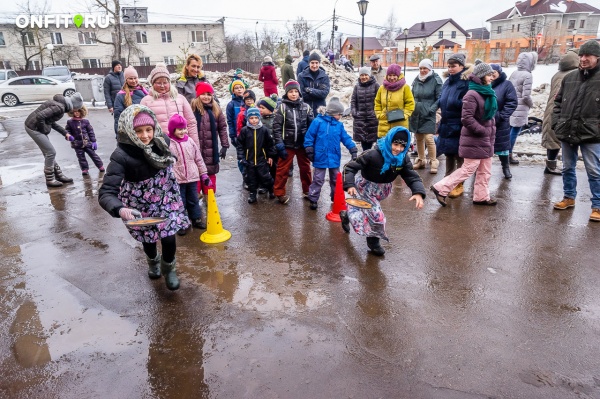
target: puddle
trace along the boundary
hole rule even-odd
[[[43,175],[44,163],[29,163],[15,166],[10,166],[0,167],[0,175],[1,187],[9,186],[16,183],[34,178]]]

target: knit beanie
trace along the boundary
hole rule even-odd
[[[83,105],[83,99],[82,95],[78,92],[77,92],[72,95],[73,96],[67,97],[71,102],[73,111],[74,110],[82,109]]]
[[[196,94],[197,97],[203,94],[207,93],[214,94],[214,90],[211,84],[207,82],[206,82],[201,81],[196,84],[195,88]]]
[[[259,118],[260,120],[260,110],[256,107],[251,107],[246,111],[246,115],[248,119],[252,116],[255,116]]]
[[[269,97],[265,97],[260,100],[257,105],[259,106],[263,106],[267,109],[272,112],[274,111],[277,105],[276,101]]]
[[[294,89],[298,90],[299,93],[300,91],[300,86],[298,82],[292,79],[291,79],[285,84],[284,88],[286,95],[290,90]]]
[[[502,73],[503,71],[503,70],[500,64],[491,63],[490,66],[492,69],[493,70],[499,73]]]
[[[401,74],[401,69],[399,65],[395,64],[391,64],[387,69],[387,75],[391,75],[400,76]]]
[[[314,52],[310,54],[309,59],[309,64],[310,62],[311,61],[316,61],[321,62],[321,58],[320,55],[315,52]]]
[[[403,129],[398,129],[398,130],[394,135],[392,141],[392,143],[402,144],[402,145],[406,146],[408,142],[408,135],[407,130]]]
[[[143,126],[151,126],[155,127],[155,121],[153,117],[149,114],[146,112],[141,111],[143,112],[140,112],[134,117],[133,122],[133,128],[135,129],[136,127]]]
[[[237,68],[234,73],[234,75],[237,75],[235,76],[242,74],[243,74],[243,70],[241,68]]]
[[[371,68],[369,67],[361,67],[359,70],[359,76],[365,74],[370,76],[371,74]]]
[[[475,66],[472,73],[480,79],[482,79],[493,72],[493,69],[487,64],[478,60],[475,62],[479,61]]]
[[[600,44],[597,40],[593,39],[587,41],[579,47],[579,55],[591,55],[595,56],[600,57]]]
[[[332,97],[329,101],[326,107],[326,113],[329,115],[334,115],[343,114],[343,113],[345,109],[343,105],[341,103],[338,97]]]
[[[427,59],[423,59],[419,64],[419,68],[424,67],[430,70],[431,72],[433,69],[433,62],[429,59],[425,58]]]
[[[151,84],[154,84],[155,80],[164,77],[170,82],[170,74],[166,66],[166,64],[162,63],[158,63],[155,68],[151,71],[148,77],[148,82],[149,80]]]
[[[238,79],[236,79],[231,83],[229,87],[230,87],[230,93],[233,94],[234,87],[237,85],[243,86],[241,87],[243,88],[247,87],[243,84],[245,83]]]
[[[457,63],[463,66],[465,66],[466,60],[466,56],[463,54],[458,53],[454,53],[447,59],[447,63]]]
[[[246,90],[245,90],[243,94],[243,98],[244,100],[249,97],[252,98],[253,102],[256,102],[256,95],[252,90],[248,89]]]
[[[272,57],[268,56],[265,56],[264,58],[264,62],[267,63],[271,63],[273,62]]]
[[[124,78],[126,79],[131,77],[138,78],[138,74],[136,70],[133,66],[128,66],[124,71]]]
[[[187,128],[187,120],[182,116],[176,113],[169,119],[168,126],[168,131],[169,135],[174,135],[175,130],[178,129],[183,129]],[[135,126],[135,118],[134,120],[134,128]]]
[[[113,60],[112,63],[112,70],[114,71],[115,66],[120,65],[122,66],[122,63],[118,60]]]

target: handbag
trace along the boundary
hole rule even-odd
[[[404,110],[400,109],[396,109],[394,110],[388,111],[386,112],[387,122],[389,123],[393,123],[405,120]],[[387,111],[388,103],[388,97],[389,93],[386,92],[386,109]]]

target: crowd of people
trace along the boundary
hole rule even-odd
[[[433,62],[426,58],[419,63],[419,76],[410,84],[397,63],[383,68],[377,55],[370,57],[371,67],[360,67],[349,107],[354,121],[352,139],[340,121],[345,109],[337,97],[330,97],[330,82],[318,53],[305,52],[294,75],[291,56],[286,57],[282,70],[283,97],[278,98],[278,81],[273,60],[266,56],[258,78],[264,83],[264,98],[258,99],[241,75],[242,71],[236,69],[229,87],[231,99],[223,110],[214,95],[214,89],[202,72],[202,60],[196,55],[189,55],[179,79],[174,84],[165,65],[158,64],[148,76],[149,91],[140,85],[136,68],[115,62],[105,81],[106,105],[113,116],[117,145],[110,159],[99,195],[100,205],[110,214],[126,221],[141,217],[163,218],[163,222],[150,227],[130,227],[130,234],[144,245],[150,279],[164,275],[168,289],[177,290],[175,234],[184,235],[190,227],[207,228],[198,195],[216,191],[220,160],[225,159],[229,146],[234,146],[244,186],[249,192],[248,204],[255,204],[261,192],[285,205],[290,201],[285,185],[292,174],[293,158],[297,160],[303,195],[312,210],[317,210],[325,177],[329,175],[331,202],[341,163],[341,143],[347,148],[352,158],[343,168],[343,190],[371,204],[366,208],[351,207],[340,214],[342,228],[366,237],[371,254],[384,255],[380,240],[387,240],[386,221],[380,202],[390,195],[393,181],[400,175],[411,191],[410,200],[421,210],[426,192],[417,170],[428,168],[431,174],[438,174],[439,155],[445,155],[445,177],[430,187],[440,205],[448,206],[448,199],[464,195],[463,182],[475,173],[473,204],[491,206],[497,203],[488,190],[493,156],[498,155],[505,179],[512,179],[510,166],[518,163],[511,153],[531,107],[532,72],[538,59],[536,53],[523,53],[518,56],[517,69],[509,78],[498,64],[468,63],[464,54],[454,54],[447,59],[445,82],[433,69]],[[576,184],[575,166],[581,149],[592,194],[592,221],[600,221],[600,73],[600,43],[590,40],[581,46],[578,55],[571,51],[564,56],[554,79],[543,126],[543,143],[548,155],[544,173],[563,176],[564,198],[553,207],[562,210],[575,206]],[[55,160],[56,153],[47,136],[53,128],[71,142],[84,177],[88,172],[87,154],[102,173],[106,169],[95,151],[98,143],[79,92],[71,97],[56,96],[43,104],[26,119],[25,128],[45,156],[44,171],[47,187],[58,187],[74,181],[64,175]],[[71,116],[65,128],[57,124],[66,112]],[[416,159],[413,165],[409,155],[412,143],[416,143]],[[557,167],[558,150],[563,149],[563,170]],[[157,250],[156,242],[161,241],[162,253]]]

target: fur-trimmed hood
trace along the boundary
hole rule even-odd
[[[467,63],[466,65],[465,63],[465,68],[461,74],[461,79],[464,80],[468,80],[469,75],[473,72],[474,68],[474,64]],[[442,73],[442,76],[446,79],[450,76],[447,70]]]

